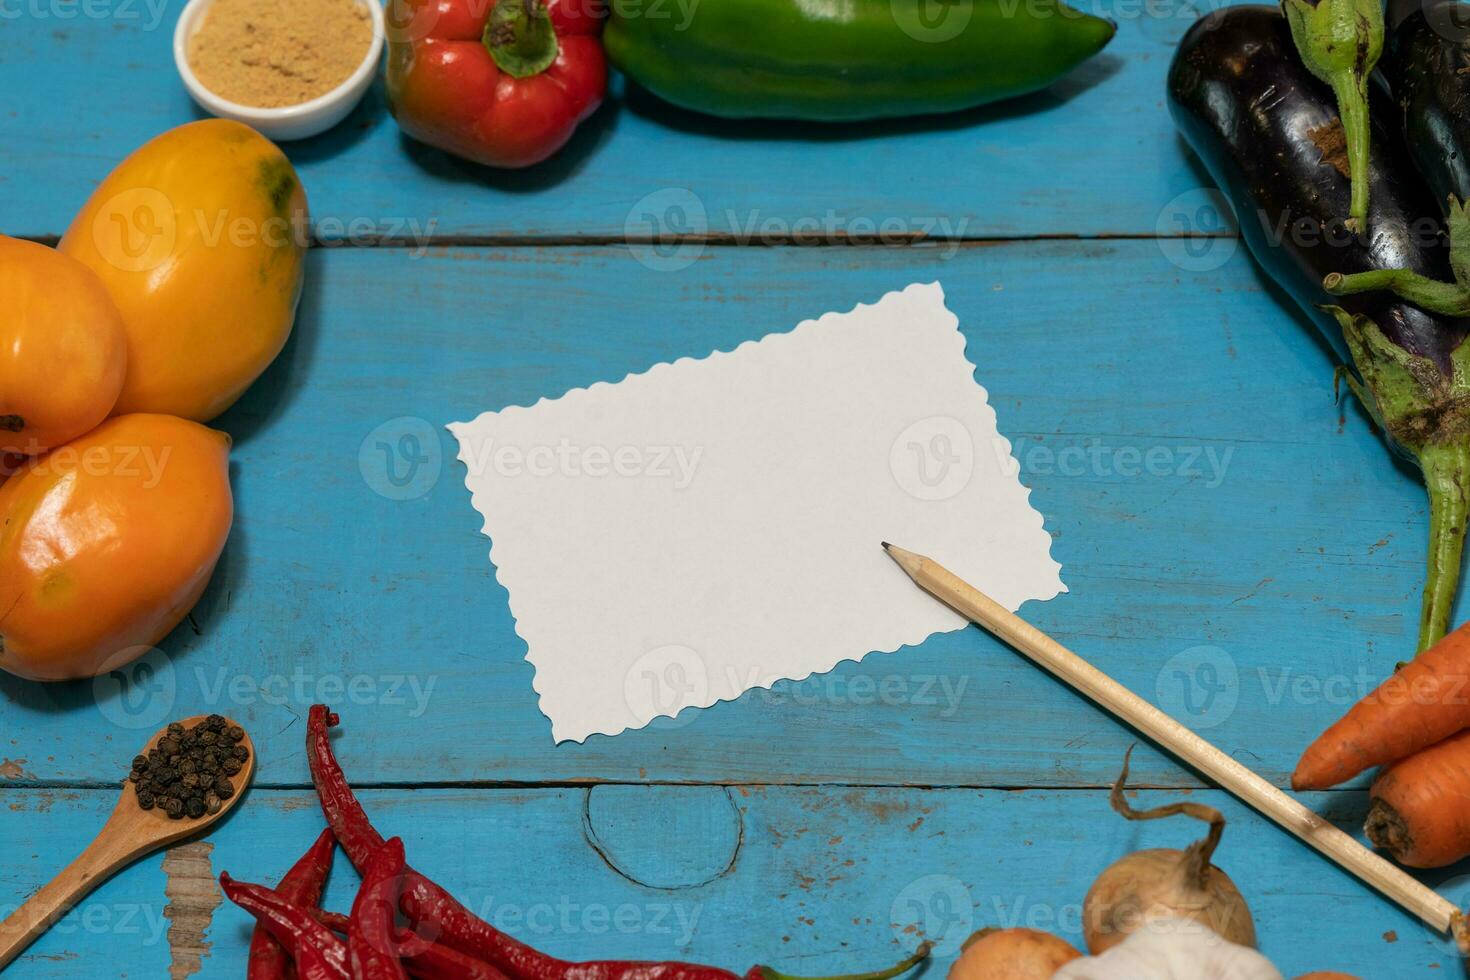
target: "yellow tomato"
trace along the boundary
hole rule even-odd
[[[307,205],[304,191],[290,162],[274,144],[244,124],[214,118],[184,125],[158,136],[128,157],[102,182],[65,234],[58,248],[91,268],[104,282],[120,310],[128,332],[128,371],[115,413],[167,413],[206,423],[231,406],[281,351],[291,331],[300,294],[307,234]]]
[[[122,387],[126,366],[126,334],[117,308],[99,278],[84,265],[48,247],[0,235],[0,387],[0,453],[34,455],[71,440],[98,426],[112,411]]]
[[[172,416],[138,414],[112,418],[84,437],[33,459],[0,487],[0,668],[29,679],[56,680],[90,677],[119,667],[148,650],[176,626],[198,600],[212,574],[231,527],[234,510],[228,476],[229,436]]]

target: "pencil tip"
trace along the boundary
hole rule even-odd
[[[885,551],[890,550],[892,546],[889,542],[884,541],[880,543]]]

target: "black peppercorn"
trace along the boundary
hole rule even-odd
[[[240,773],[249,758],[249,749],[243,744],[244,730],[216,713],[190,729],[176,722],[169,725],[163,736],[152,750],[133,759],[128,781],[132,783],[139,806],[144,810],[159,809],[171,819],[197,819],[207,814],[218,814],[226,801],[235,795],[235,788],[229,777]]]

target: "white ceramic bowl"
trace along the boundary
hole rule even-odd
[[[174,35],[173,47],[177,70],[192,98],[204,109],[214,115],[246,123],[269,138],[282,141],[302,139],[320,134],[343,120],[359,102],[372,83],[380,62],[385,36],[385,16],[380,0],[356,0],[369,10],[373,25],[373,38],[361,64],[351,76],[334,90],[302,104],[279,108],[260,108],[243,105],[217,96],[199,81],[188,61],[188,45],[213,0],[189,0],[179,17]]]

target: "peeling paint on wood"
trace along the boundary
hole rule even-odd
[[[10,780],[35,779],[34,774],[24,768],[27,761],[25,758],[7,759],[0,760],[0,778]]]
[[[210,858],[214,845],[208,842],[182,844],[166,853],[161,864],[166,877],[165,894],[169,901],[163,913],[170,921],[167,939],[171,955],[169,974],[170,980],[184,980],[200,971],[203,958],[210,955],[210,944],[204,937],[211,924],[214,911],[221,904],[222,895],[216,882]]]

